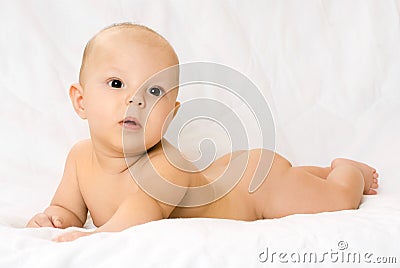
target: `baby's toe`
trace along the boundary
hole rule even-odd
[[[379,187],[380,186],[376,183],[372,183],[370,187],[371,188],[375,189]]]
[[[377,193],[377,191],[373,189],[368,189],[370,190],[366,190],[368,191],[364,194],[371,195],[376,195]]]

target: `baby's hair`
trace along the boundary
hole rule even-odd
[[[86,66],[86,62],[89,54],[96,38],[98,36],[102,33],[109,30],[114,29],[129,28],[147,32],[152,34],[154,36],[158,38],[159,40],[158,44],[162,46],[169,46],[175,54],[176,57],[178,61],[179,61],[177,56],[171,45],[169,43],[164,37],[155,31],[148,27],[143,25],[129,22],[124,22],[120,23],[115,23],[108,26],[107,26],[101,30],[87,42],[83,54],[81,66],[79,74],[79,80],[80,84],[82,81],[82,77],[83,71]]]
[[[167,40],[158,33],[150,28],[146,26],[139,24],[128,22],[123,22],[121,23],[115,23],[105,27],[98,33],[100,33],[106,30],[116,28],[135,28],[151,32],[152,33],[163,39],[163,40],[167,42]]]

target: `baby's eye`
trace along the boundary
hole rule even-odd
[[[155,96],[159,96],[163,94],[164,92],[164,90],[158,87],[152,86],[154,87],[149,88],[148,91],[151,94]]]
[[[117,88],[122,88],[124,86],[123,82],[118,79],[113,79],[109,81],[108,84],[110,87]]]

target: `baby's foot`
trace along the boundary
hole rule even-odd
[[[374,189],[377,189],[379,185],[378,184],[378,180],[379,174],[375,171],[377,170],[363,163],[355,161],[348,159],[340,158],[338,158],[334,160],[333,159],[331,167],[333,168],[338,165],[343,164],[350,164],[358,168],[362,171],[364,178],[364,192],[362,192],[366,195],[374,195],[378,192]]]

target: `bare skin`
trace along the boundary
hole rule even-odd
[[[32,219],[28,226],[33,227],[39,227],[43,226],[65,228],[72,226],[82,227],[89,209],[94,223],[98,228],[95,232],[110,231],[118,231],[132,226],[150,221],[166,218],[187,217],[203,217],[232,219],[249,221],[270,218],[276,218],[299,213],[314,213],[358,208],[362,194],[376,194],[377,182],[378,175],[374,169],[364,164],[346,159],[335,159],[330,167],[323,168],[315,167],[294,167],[284,158],[276,154],[272,167],[266,179],[262,185],[255,193],[251,194],[247,191],[260,151],[258,149],[250,151],[250,159],[248,167],[240,181],[235,188],[222,198],[208,205],[193,208],[171,207],[151,198],[139,188],[127,170],[118,174],[109,174],[101,169],[94,159],[89,156],[93,153],[90,139],[76,145],[70,154],[69,162],[80,163],[74,168],[77,176],[63,178],[63,182],[69,185],[61,184],[49,208]],[[206,174],[210,181],[217,177],[226,166],[227,155],[215,161]],[[93,234],[84,232],[71,232],[60,236],[55,241],[70,241],[82,236]],[[64,198],[75,200],[77,204],[70,204]],[[202,181],[203,178],[194,177],[190,181]],[[169,172],[178,172],[172,165]],[[151,156],[155,155],[161,151],[152,151]],[[73,180],[78,180],[75,186],[71,185]],[[67,166],[66,174],[70,173]],[[278,186],[280,191],[275,191]],[[192,187],[197,185],[186,185]]]
[[[346,159],[336,158],[329,167],[302,166],[294,167],[282,156],[275,154],[271,169],[261,187],[254,193],[248,193],[248,187],[257,164],[260,153],[274,153],[267,150],[255,149],[250,151],[250,159],[246,170],[240,181],[232,191],[222,198],[207,206],[195,208],[175,208],[170,217],[206,217],[245,220],[254,220],[270,218],[276,218],[299,213],[314,213],[358,208],[363,194],[375,194],[378,187],[378,175],[374,169],[362,163]],[[215,161],[207,172],[207,177],[212,181],[226,166],[229,154]]]
[[[168,43],[155,34],[136,27],[115,27],[99,33],[91,45],[78,83],[71,85],[70,96],[75,110],[80,117],[88,120],[91,138],[77,143],[71,150],[67,158],[63,177],[50,205],[45,211],[34,216],[28,223],[27,227],[47,227],[66,228],[72,226],[83,227],[89,210],[94,223],[98,228],[93,232],[67,232],[54,239],[59,242],[69,241],[98,232],[110,232],[123,230],[129,227],[160,219],[180,217],[205,217],[234,219],[247,221],[281,217],[298,213],[314,213],[358,208],[363,194],[377,194],[378,176],[375,169],[355,161],[344,159],[334,159],[329,167],[294,167],[283,157],[270,151],[259,149],[235,152],[218,159],[202,172],[187,173],[177,168],[167,160],[160,143],[162,124],[171,120],[169,112],[175,112],[179,105],[176,101],[177,91],[163,92],[159,95],[151,83],[142,94],[138,87],[155,73],[178,63],[175,53]],[[132,177],[150,180],[154,178],[154,169],[163,178],[183,189],[204,185],[217,179],[225,169],[229,161],[236,161],[244,152],[249,153],[249,160],[237,185],[223,197],[209,204],[193,207],[182,207],[178,205],[186,194],[185,190],[173,194],[175,204],[167,204],[147,194]],[[249,193],[248,188],[258,164],[261,154],[269,155],[271,160],[271,168],[263,183],[254,193]],[[135,140],[139,141],[146,137],[146,142],[128,145],[129,153],[124,155],[121,133],[124,129]],[[133,124],[124,118],[128,106],[134,110],[137,122]],[[157,87],[166,88],[165,82],[158,82]],[[135,170],[133,176],[129,169]]]
[[[336,167],[339,165],[345,164],[349,164],[354,166],[358,168],[362,171],[365,182],[364,187],[364,191],[362,192],[366,195],[373,195],[378,193],[375,189],[379,188],[378,187],[378,181],[379,175],[374,168],[362,163],[348,159],[338,158],[339,159],[335,159],[332,163],[332,168]],[[371,176],[371,171],[372,173],[372,179]]]

